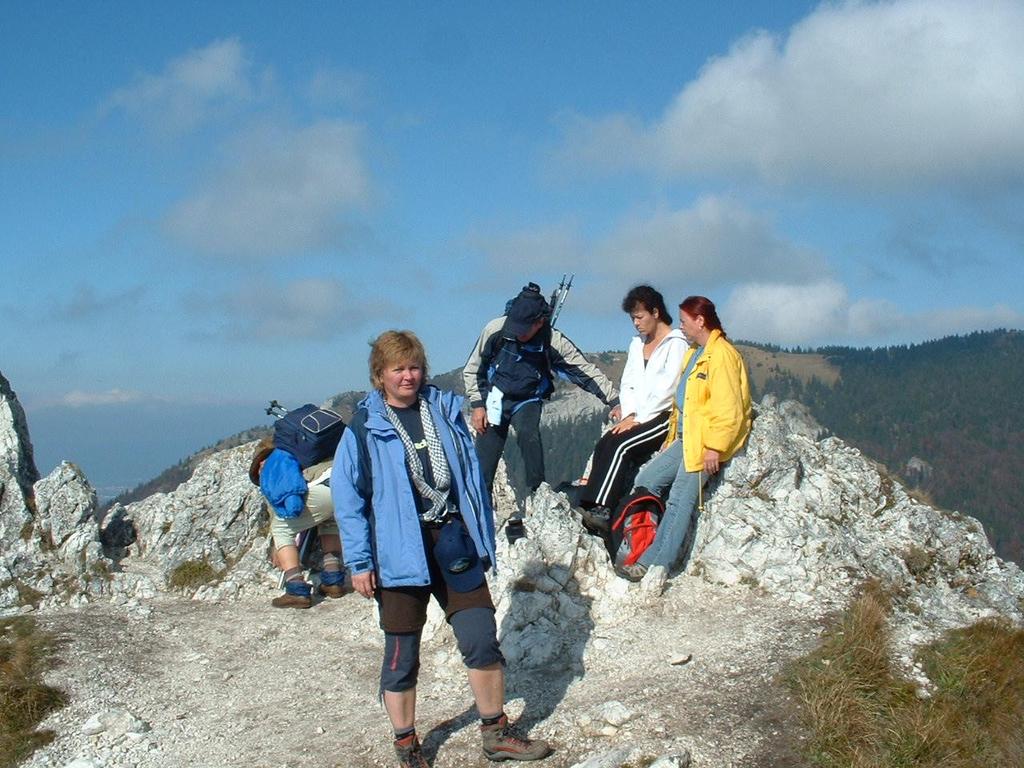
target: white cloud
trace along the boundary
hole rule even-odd
[[[493,282],[492,277],[496,275],[503,277],[518,277],[532,270],[557,271],[578,263],[583,259],[584,243],[576,222],[564,221],[533,229],[525,229],[503,232],[478,229],[472,231],[465,237],[465,243],[469,248],[484,253],[487,263],[486,274],[490,276],[485,282]]]
[[[861,324],[868,322],[872,316],[870,312],[852,309],[845,287],[834,281],[825,281],[800,285],[758,282],[740,285],[734,289],[719,314],[729,334],[734,337],[789,345],[822,343],[826,340],[845,339],[849,337],[855,314]]]
[[[106,100],[105,109],[119,108],[141,119],[159,133],[174,135],[185,133],[197,127],[219,111],[252,99],[254,88],[250,73],[250,63],[246,58],[241,42],[236,38],[215,41],[204,48],[193,50],[169,62],[162,73],[140,75],[133,84],[117,90]]]
[[[139,402],[145,399],[142,393],[114,388],[109,390],[98,392],[89,392],[81,390],[74,390],[62,396],[59,401],[61,405],[72,407],[85,407]]]
[[[904,334],[905,338],[922,339],[937,338],[942,336],[1003,328],[1024,329],[1024,314],[1001,303],[990,307],[958,307],[915,314],[907,317],[904,324],[914,331],[912,335]]]
[[[645,125],[632,116],[614,115],[594,120],[581,118],[569,126],[564,155],[592,167],[645,167],[659,173],[753,175],[768,181],[824,180],[858,184],[925,184],[948,181],[973,183],[1021,181],[1024,169],[1024,5],[1006,0],[978,3],[967,0],[901,0],[897,2],[824,4],[794,26],[784,39],[760,32],[738,41],[727,54],[708,61],[695,80],[686,85],[656,122]]]
[[[811,249],[788,241],[776,232],[770,219],[747,208],[735,200],[714,196],[704,196],[692,208],[660,212],[651,216],[626,220],[598,246],[592,263],[625,279],[656,279],[659,275],[671,274],[677,279],[713,286],[734,282],[738,279],[801,282],[819,279],[828,274],[828,267],[821,255]]]
[[[243,340],[257,342],[280,340],[325,340],[340,336],[394,309],[387,303],[375,298],[372,303],[355,297],[341,281],[333,278],[307,278],[279,284],[268,280],[252,281],[220,295],[191,297],[188,301],[189,308],[213,316],[219,325],[218,335],[233,341]]]
[[[710,195],[700,198],[691,208],[636,214],[618,223],[610,233],[594,242],[587,242],[575,222],[562,222],[543,227],[507,232],[471,232],[464,240],[472,248],[485,254],[489,275],[524,277],[577,272],[584,283],[590,280],[614,283],[608,295],[617,294],[622,286],[646,280],[658,284],[670,276],[672,281],[712,287],[735,283],[737,279],[794,282],[818,281],[830,273],[827,263],[818,251],[786,240],[776,230],[770,218],[749,209],[734,199]]]
[[[265,257],[288,254],[335,244],[345,231],[344,214],[369,202],[370,181],[360,153],[361,127],[342,120],[325,120],[301,129],[266,129],[248,134],[238,142],[229,165],[170,211],[163,222],[166,230],[179,241],[202,253],[226,257]]]
[[[892,302],[875,299],[851,300],[845,287],[831,279],[811,284],[751,283],[736,286],[719,312],[731,337],[782,344],[818,346],[828,344],[877,345],[911,342],[983,330],[1024,327],[1024,315],[1003,305],[988,307],[954,307],[935,311],[905,312]]]

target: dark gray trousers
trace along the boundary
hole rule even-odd
[[[515,429],[516,438],[525,467],[527,488],[531,493],[545,480],[544,459],[539,425],[542,406],[541,401],[532,401],[523,405],[509,417],[503,417],[500,425],[491,424],[483,434],[477,437],[475,444],[485,482],[490,493],[492,488],[498,462],[503,452],[510,426]]]

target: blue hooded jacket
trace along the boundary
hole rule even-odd
[[[384,402],[380,392],[374,391],[361,401],[337,448],[331,478],[332,500],[342,539],[346,565],[354,575],[376,569],[381,587],[422,586],[430,584],[430,575],[424,551],[415,490],[408,472],[404,447],[396,431],[385,415]],[[496,565],[493,511],[482,477],[472,439],[461,412],[463,397],[428,386],[420,392],[430,409],[450,467],[459,509],[478,555],[486,565]]]
[[[267,457],[260,472],[260,489],[281,518],[294,518],[301,515],[309,489],[303,475],[301,467],[295,457],[290,453],[281,449],[275,449]]]

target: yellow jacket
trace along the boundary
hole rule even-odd
[[[683,463],[687,471],[695,472],[703,470],[704,450],[709,449],[719,451],[721,461],[726,461],[740,449],[748,437],[752,423],[752,408],[746,368],[741,355],[719,330],[713,330],[701,355],[687,379],[683,410]],[[674,398],[670,419],[666,446],[675,440],[678,433],[679,410]],[[683,359],[682,368],[683,372],[697,349],[691,346]]]

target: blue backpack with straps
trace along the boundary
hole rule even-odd
[[[289,452],[296,458],[300,466],[304,469],[333,457],[346,425],[341,416],[334,411],[311,404],[306,404],[298,408],[284,413],[275,424],[273,441],[275,447]]]

